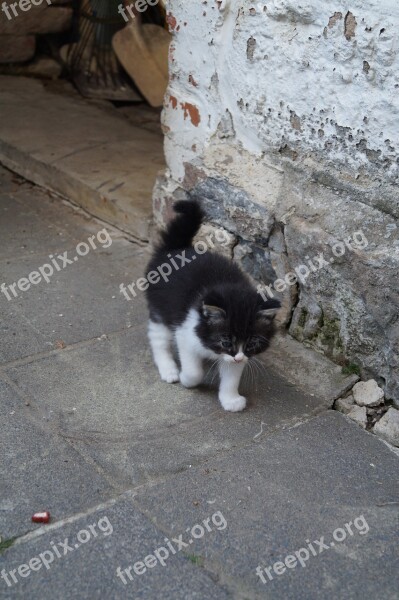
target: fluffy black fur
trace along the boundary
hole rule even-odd
[[[158,250],[162,249],[167,251],[189,247],[201,224],[205,216],[203,211],[198,202],[192,201],[180,201],[175,203],[174,210],[178,215],[169,225],[167,229],[161,235],[161,244],[158,248]]]
[[[200,322],[195,331],[205,346],[217,353],[227,353],[233,356],[237,353],[240,344],[244,344],[244,352],[248,357],[265,351],[274,332],[273,316],[266,313],[281,306],[277,300],[263,300],[254,287],[249,279],[233,261],[221,255],[208,250],[202,254],[197,253],[191,244],[204,218],[204,214],[199,204],[194,201],[180,201],[173,206],[178,215],[169,225],[167,229],[162,235],[160,244],[156,249],[146,271],[146,276],[163,264],[171,265],[172,271],[166,282],[161,278],[158,283],[150,284],[146,292],[151,320],[175,328],[182,324],[191,308],[197,309],[200,314]],[[189,260],[181,267],[182,256]],[[179,268],[175,268],[173,261]]]

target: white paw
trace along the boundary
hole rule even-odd
[[[195,387],[197,386],[202,382],[203,378],[203,373],[193,373],[191,374],[183,373],[183,370],[180,374],[180,381],[184,387],[189,388]]]
[[[242,396],[238,395],[237,396],[227,397],[219,397],[222,406],[226,411],[237,412],[242,411],[246,406],[246,398]]]
[[[161,379],[166,382],[169,383],[174,383],[179,381],[179,373],[177,368],[171,368],[168,370],[164,370],[161,374]]]

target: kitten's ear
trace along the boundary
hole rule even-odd
[[[257,319],[261,320],[266,323],[271,323],[275,317],[281,305],[279,301],[269,301],[264,304],[264,306],[259,309],[257,313]]]
[[[257,319],[260,320],[264,321],[268,323],[272,322],[272,321],[276,315],[278,310],[277,308],[273,308],[271,309],[267,309],[259,310],[257,313]]]
[[[219,322],[225,319],[226,317],[226,312],[221,308],[216,306],[204,304],[203,303],[202,310],[203,315],[213,322]]]

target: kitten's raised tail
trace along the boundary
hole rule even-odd
[[[167,250],[172,250],[189,247],[195,235],[198,231],[204,218],[205,214],[199,203],[193,200],[183,200],[175,203],[173,207],[178,216],[173,219],[169,224],[167,228],[161,235],[161,243],[158,249]]]

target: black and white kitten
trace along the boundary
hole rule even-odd
[[[203,359],[218,360],[220,378],[219,399],[224,409],[230,411],[242,411],[246,405],[246,399],[238,393],[238,389],[242,373],[248,360],[266,350],[274,333],[274,317],[280,305],[277,300],[262,300],[249,279],[231,259],[209,251],[200,254],[191,244],[205,215],[196,201],[180,201],[175,204],[174,209],[178,216],[170,223],[153,255],[146,272],[150,284],[146,292],[150,316],[148,333],[155,363],[163,380],[169,383],[180,381],[187,388],[199,385],[204,378]],[[180,373],[173,356],[172,349],[173,338],[176,341],[181,365]],[[171,273],[166,277],[155,277],[161,271]]]

